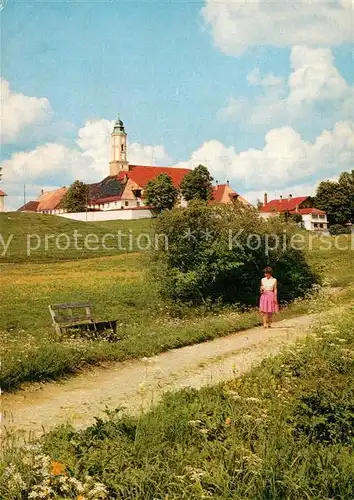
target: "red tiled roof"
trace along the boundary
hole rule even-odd
[[[7,196],[7,194],[3,191],[0,189],[0,196]]]
[[[68,190],[66,187],[64,187],[51,191],[44,192],[39,198],[39,203],[36,211],[41,211],[54,210],[60,208],[61,202],[64,196]]]
[[[272,200],[262,207],[260,211],[268,213],[271,212],[289,212],[296,209],[297,205],[298,206],[309,198],[307,195],[302,197],[296,197],[281,199],[276,199]]]
[[[17,210],[18,211],[36,212],[39,202],[37,201],[30,201],[28,202]]]
[[[121,200],[121,196],[120,196],[116,195],[118,196],[113,196],[109,197],[99,198],[92,200],[87,204],[92,205],[107,203]]]
[[[229,187],[229,191],[228,196],[231,201],[235,199],[245,204],[245,205],[249,205],[249,202],[235,191],[227,184],[218,184],[217,186],[213,186],[213,199],[209,201],[211,204],[218,203],[222,203],[222,202],[224,198],[225,192]]]
[[[155,179],[158,175],[163,174],[167,174],[170,176],[175,187],[179,187],[183,177],[191,171],[190,169],[182,168],[167,167],[145,166],[130,165],[129,171],[119,173],[118,178],[119,180],[124,181],[125,175],[143,189],[149,181]]]
[[[325,215],[328,213],[324,211],[316,208],[304,208],[302,209],[294,210],[289,213],[295,214],[298,213],[302,215],[314,214],[317,215]]]
[[[216,186],[213,186],[213,201],[216,203],[221,203],[222,200],[225,192],[225,189],[229,186],[226,184],[220,184]]]

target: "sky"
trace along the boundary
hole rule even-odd
[[[128,160],[134,164],[196,167],[199,163],[205,164],[219,183],[229,180],[231,187],[254,203],[266,190],[270,196],[312,194],[321,179],[336,179],[340,172],[354,168],[354,85],[353,41],[354,13],[351,0],[232,0],[228,1],[146,0],[44,1],[2,0],[1,110],[2,114],[1,143],[2,189],[7,193],[6,206],[8,210],[17,208],[23,203],[23,188],[26,184],[27,199],[36,199],[41,189],[53,189],[79,179],[85,182],[99,181],[109,173],[109,141],[114,121],[119,113],[128,134]]]

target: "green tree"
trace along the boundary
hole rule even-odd
[[[339,181],[324,181],[319,184],[314,201],[316,208],[318,208],[326,211],[330,225],[335,224],[344,224],[348,221],[354,218],[354,194],[352,174],[345,173],[340,176]]]
[[[213,179],[208,170],[205,166],[199,165],[184,177],[181,183],[180,189],[183,196],[186,201],[189,201],[197,199],[206,201],[212,199],[212,183]]]
[[[70,213],[77,212],[82,212],[86,211],[87,207],[88,187],[87,185],[80,181],[76,180],[69,188],[63,199],[63,202],[62,202],[64,210]]]
[[[298,224],[302,223],[303,219],[302,220],[302,215],[299,213],[295,213],[285,212],[281,214],[280,213],[280,218],[285,222],[290,222]]]
[[[164,210],[168,209],[172,209],[176,202],[178,198],[178,190],[173,184],[171,177],[167,174],[160,174],[154,179],[148,182],[145,188],[144,193],[148,205],[152,207],[155,213],[160,213]]]
[[[161,294],[168,299],[193,304],[213,302],[234,303],[245,305],[256,305],[259,297],[259,284],[265,265],[271,265],[279,283],[279,297],[281,301],[288,301],[304,295],[318,279],[307,263],[305,253],[291,245],[291,235],[297,231],[296,226],[291,226],[273,218],[269,221],[263,221],[255,208],[236,205],[214,205],[194,200],[184,209],[178,207],[163,213],[156,219],[155,226],[156,234],[165,234],[168,239],[168,247],[161,246],[153,251],[153,272]]]
[[[353,224],[354,222],[354,170],[350,171],[352,172],[343,172],[340,176],[339,180],[339,184],[344,187],[347,191],[348,195],[350,212],[350,219]]]

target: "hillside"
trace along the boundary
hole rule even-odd
[[[50,261],[78,259],[92,257],[113,255],[140,250],[136,238],[141,234],[152,235],[152,223],[151,219],[135,221],[79,222],[52,215],[31,213],[0,213],[0,262],[7,262],[12,263],[28,261]],[[141,237],[142,247],[145,247],[148,236]]]

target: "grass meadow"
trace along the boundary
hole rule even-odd
[[[148,252],[137,252],[133,239],[141,233],[153,235],[151,220],[137,221],[117,221],[106,223],[78,223],[57,217],[33,214],[1,214],[1,234],[5,242],[14,233],[9,250],[0,260],[0,285],[2,292],[0,307],[0,322],[2,366],[0,382],[3,390],[14,390],[25,382],[50,380],[70,374],[88,365],[152,355],[169,349],[203,341],[257,325],[260,319],[256,309],[240,313],[234,308],[228,307],[213,309],[190,309],[163,302],[158,295],[155,285],[148,277],[149,259]],[[326,286],[341,288],[335,295],[319,293],[315,297],[296,302],[281,312],[280,317],[319,311],[351,300],[354,296],[353,284],[354,272],[354,251],[349,248],[350,236],[341,236],[340,243],[348,246],[348,250],[320,250],[319,243],[315,238],[309,258],[314,267],[323,269]],[[58,337],[52,326],[48,308],[49,304],[73,301],[90,301],[93,305],[97,318],[104,320],[118,319],[120,341],[115,343],[104,341],[90,341],[83,338]],[[131,251],[84,251],[71,248],[67,251],[62,251],[40,248],[28,257],[26,246],[26,234],[39,234],[42,240],[45,234],[71,234],[76,230],[84,235],[95,234],[101,239],[106,233],[123,231],[128,235],[126,243],[129,249],[129,234],[136,235],[132,239]]]
[[[158,500],[244,499],[257,500],[295,499],[300,500],[353,500],[354,492],[354,308],[347,305],[339,316],[325,317],[312,335],[273,358],[269,358],[242,377],[227,383],[197,391],[191,389],[165,395],[162,402],[148,412],[133,418],[118,409],[85,430],[75,431],[68,427],[59,427],[43,438],[41,442],[18,449],[9,443],[5,450],[0,483],[0,496],[6,500],[17,500],[22,498]]]

